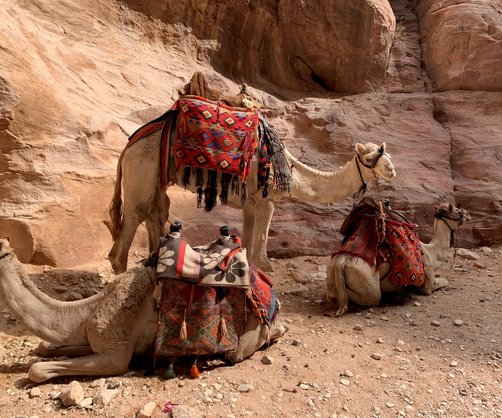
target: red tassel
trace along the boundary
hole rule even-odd
[[[191,367],[190,372],[191,377],[195,379],[198,378],[199,378],[200,374],[199,370],[195,362]]]

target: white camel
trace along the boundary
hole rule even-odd
[[[327,300],[337,304],[336,316],[341,316],[348,311],[349,300],[361,306],[367,307],[376,306],[380,303],[382,293],[389,293],[399,291],[398,286],[389,279],[390,264],[386,260],[377,267],[371,265],[361,258],[350,254],[339,253],[330,260],[327,270]],[[433,234],[431,241],[427,244],[422,243],[425,280],[424,286],[419,289],[422,293],[428,295],[438,289],[448,285],[448,280],[440,277],[434,277],[434,271],[448,258],[451,236],[462,223],[470,219],[469,212],[449,204],[443,203],[435,207]]]
[[[118,160],[114,195],[110,207],[111,231],[114,241],[108,257],[115,272],[120,273],[127,269],[128,252],[137,229],[140,224],[145,221],[148,234],[150,251],[155,250],[163,233],[169,210],[169,199],[160,187],[160,130],[136,142],[123,150]],[[340,201],[354,194],[373,179],[391,180],[395,175],[394,165],[385,150],[385,142],[379,146],[373,143],[356,143],[354,157],[338,170],[329,172],[320,171],[303,164],[286,149],[285,156],[291,169],[292,180],[290,196],[313,203],[327,204]],[[229,196],[228,205],[243,209],[242,242],[247,251],[250,263],[265,269],[269,268],[266,251],[270,224],[273,216],[275,202],[289,194],[275,190],[270,183],[268,196],[264,199],[257,183],[257,164],[253,161],[251,172],[247,180],[248,197],[243,205],[239,196]],[[195,192],[195,178],[187,189]],[[122,203],[122,188],[125,199]]]
[[[98,375],[117,375],[126,372],[133,354],[141,354],[154,342],[157,328],[158,316],[153,295],[156,280],[153,268],[135,267],[120,275],[101,292],[91,297],[77,301],[63,302],[52,298],[38,289],[24,271],[24,267],[13,252],[8,239],[2,238],[0,242],[0,298],[14,316],[31,332],[43,340],[39,345],[38,352],[42,357],[78,356],[64,360],[35,362],[30,368],[28,374],[29,379],[37,383],[61,376]],[[254,315],[250,314],[247,321],[236,352],[230,353],[227,357],[234,362],[239,362],[250,356],[268,341],[275,340],[281,337],[286,329],[277,318],[268,328],[258,323]]]

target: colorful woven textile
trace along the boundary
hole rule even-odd
[[[197,96],[183,96],[178,100],[177,107],[179,111],[174,148],[177,169],[184,166],[210,169],[239,176],[244,183],[250,171],[250,164],[257,147],[257,131],[259,116],[257,109],[249,110],[242,108],[235,108]]]
[[[158,277],[178,278],[185,281],[207,286],[237,287],[246,288],[250,287],[249,267],[245,250],[241,246],[240,238],[232,235],[227,241],[219,239],[205,246],[197,247],[191,247],[185,240],[174,238],[163,239],[160,246],[157,268]]]
[[[242,333],[246,318],[246,298],[244,289],[234,288],[221,288],[199,286],[172,279],[164,279],[163,283],[159,314],[159,323],[155,347],[155,353],[159,356],[208,355],[237,350],[239,338]]]
[[[391,267],[389,279],[400,288],[406,285],[421,287],[425,284],[425,279],[422,244],[420,243],[413,224],[388,220],[386,222],[386,240],[389,246],[389,262]]]
[[[386,217],[384,225],[379,218],[379,210],[373,200],[363,199],[363,201],[354,208],[343,223],[340,232],[345,236],[340,250],[332,255],[344,253],[359,257],[375,268],[379,267],[381,263],[388,261],[390,266],[389,280],[400,288],[406,285],[421,287],[425,281],[422,245],[419,240],[414,225],[408,222],[402,222]],[[394,216],[391,212],[387,212],[387,216]]]
[[[266,324],[267,325],[276,318],[278,311],[278,302],[275,293],[272,289],[272,283],[266,274],[262,271],[254,266],[250,266],[251,286],[252,284],[251,291],[247,293],[248,297],[248,301],[250,304],[253,312],[258,321],[262,324]]]

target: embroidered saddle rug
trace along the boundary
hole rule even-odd
[[[219,102],[210,100],[197,96],[183,96],[176,102],[176,108],[179,112],[174,143],[174,151],[177,172],[181,167],[196,167],[215,170],[239,176],[244,183],[250,171],[250,164],[257,147],[259,113],[257,109],[250,109],[231,107]]]
[[[160,131],[160,183],[162,190],[179,181],[186,188],[194,175],[197,192],[197,206],[209,211],[214,208],[218,197],[224,206],[227,202],[229,192],[239,196],[243,204],[247,198],[246,180],[250,172],[253,155],[257,154],[258,171],[257,188],[262,189],[263,197],[268,195],[269,180],[273,178],[272,185],[276,190],[291,192],[291,170],[284,154],[284,145],[275,131],[256,110],[228,106],[222,102],[214,101],[197,96],[182,96],[168,111],[158,118],[140,127],[129,137],[127,147],[131,146],[137,141]],[[221,191],[219,197],[217,185],[219,179]]]
[[[379,209],[372,199],[364,198],[351,212],[342,225],[340,231],[344,236],[341,249],[332,255],[343,253],[354,255],[361,258],[373,267],[378,268],[382,262],[388,261],[390,266],[389,279],[400,288],[406,285],[410,285],[420,287],[424,285],[425,277],[422,245],[418,238],[414,224],[390,219],[391,216],[397,218],[391,211],[385,211],[388,217],[385,221],[384,231],[379,218]]]

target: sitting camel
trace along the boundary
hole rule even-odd
[[[124,149],[118,160],[114,195],[110,207],[111,231],[114,242],[108,257],[116,274],[127,270],[128,252],[138,227],[145,220],[148,233],[150,253],[156,249],[168,217],[169,205],[168,196],[160,189],[160,165],[161,133],[157,131]],[[396,175],[394,166],[385,150],[385,143],[378,145],[371,143],[356,143],[354,157],[337,171],[327,172],[317,170],[302,163],[285,149],[285,156],[291,169],[291,197],[314,203],[324,204],[338,202],[365,188],[367,183],[374,179],[390,180]],[[257,165],[254,159],[247,181],[248,196],[243,205],[239,196],[233,195],[228,197],[228,205],[243,209],[242,243],[247,250],[249,262],[263,269],[268,269],[266,249],[269,229],[273,214],[275,202],[286,196],[287,192],[275,190],[270,185],[268,196],[264,198],[257,182]],[[195,193],[196,189],[194,178],[187,189]],[[122,204],[122,188],[124,196]]]
[[[361,306],[367,307],[376,306],[380,303],[382,292],[387,293],[399,291],[400,287],[392,280],[389,273],[393,267],[389,261],[384,261],[373,266],[362,258],[349,253],[339,252],[331,259],[327,269],[327,298],[329,302],[337,302],[336,316],[340,316],[347,312],[350,300]],[[435,207],[433,234],[432,240],[427,244],[421,242],[424,277],[424,284],[418,288],[423,294],[428,295],[438,289],[448,285],[448,281],[444,278],[434,277],[434,270],[440,266],[448,257],[451,239],[458,226],[470,219],[469,212],[449,204],[443,203]]]
[[[91,297],[77,301],[63,302],[52,298],[38,289],[25,272],[22,264],[15,255],[8,239],[2,238],[0,242],[0,298],[14,316],[25,325],[27,329],[43,340],[39,345],[38,352],[42,357],[56,357],[63,356],[76,357],[64,360],[37,362],[30,367],[28,374],[29,379],[38,383],[60,376],[93,375],[118,375],[126,372],[133,354],[141,354],[155,341],[158,321],[158,313],[153,295],[156,279],[155,268],[138,267],[131,269],[120,275],[101,292]],[[247,320],[236,351],[227,355],[230,361],[239,362],[248,357],[269,341],[277,340],[283,335],[286,329],[277,318],[267,329],[257,321],[252,313]]]

